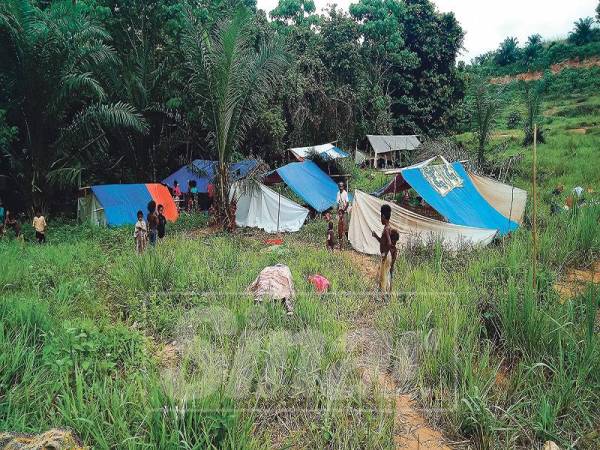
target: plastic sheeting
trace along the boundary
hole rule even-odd
[[[139,209],[145,213],[147,209],[147,203],[153,200],[145,184],[114,184],[112,185],[100,185],[91,187],[93,193],[104,210],[107,225],[116,226],[135,223],[137,219],[136,214]]]
[[[199,193],[208,193],[208,184],[214,180],[217,170],[217,161],[203,160],[198,159],[182,167],[162,181],[169,186],[173,186],[174,181],[178,181],[181,190],[184,194],[188,192],[188,181],[192,180],[196,182]],[[229,168],[230,176],[230,181],[237,181],[245,177],[259,163],[255,160],[250,159],[232,163]]]
[[[336,204],[337,193],[339,190],[336,183],[312,161],[309,160],[301,162],[291,163],[275,170],[282,180],[289,186],[292,191],[318,212],[322,212],[330,208]]]
[[[95,203],[100,205],[104,213],[106,225],[113,226],[119,226],[129,224],[134,224],[137,220],[137,211],[142,210],[146,216],[148,203],[153,200],[161,204],[165,207],[166,216],[168,220],[173,221],[177,219],[176,207],[172,198],[168,193],[168,189],[162,185],[156,184],[114,184],[110,185],[99,185],[90,187],[95,198]],[[157,196],[154,198],[152,193]]]
[[[464,246],[484,246],[489,244],[498,232],[494,229],[485,229],[456,225],[421,216],[392,203],[387,202],[357,190],[354,199],[349,228],[349,240],[355,250],[365,253],[375,255],[379,254],[379,243],[372,235],[373,230],[380,236],[383,229],[380,218],[380,209],[383,204],[390,204],[392,211],[390,226],[398,231],[400,236],[397,247],[402,247],[414,242],[425,244],[431,241],[440,241],[444,247],[453,250],[457,250]]]
[[[401,172],[404,179],[427,203],[453,224],[490,229],[497,229],[502,236],[518,228],[519,224],[508,219],[490,205],[475,187],[461,163],[457,161],[451,165],[463,181],[463,186],[453,189],[444,196],[440,195],[427,181],[419,168],[406,169]]]
[[[167,220],[173,222],[177,220],[178,214],[177,207],[167,187],[163,185],[159,184],[145,184],[152,198],[156,202],[157,206],[162,205],[164,209],[164,215]]]
[[[254,227],[262,229],[269,233],[282,232],[297,232],[304,223],[309,211],[305,208],[290,200],[264,185],[252,182],[254,183],[245,183],[245,186],[235,185],[232,189],[232,195],[237,199],[236,224],[241,227]]]
[[[188,190],[188,181],[192,180],[197,182],[198,191],[202,193],[206,193],[209,182],[213,179],[215,173],[216,161],[200,160],[194,160],[191,164],[187,164],[163,180],[163,183],[172,187],[175,181],[177,181],[182,192],[187,194]]]
[[[290,148],[290,150],[298,159],[302,160],[310,155],[310,154],[315,153],[319,154],[322,158],[327,159],[331,159],[344,158],[350,155],[339,148],[330,143],[318,145],[305,147]]]
[[[527,200],[527,191],[502,183],[487,177],[477,175],[469,171],[468,174],[475,187],[488,203],[506,218],[521,224],[523,219]]]

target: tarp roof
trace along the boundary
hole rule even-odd
[[[416,135],[367,135],[370,144],[376,154],[385,153],[401,150],[412,150],[416,148],[420,145],[420,141]]]
[[[136,214],[139,209],[146,215],[147,211],[147,205],[151,200],[155,200],[157,204],[162,204],[165,208],[165,215],[168,220],[173,221],[177,220],[177,210],[173,200],[168,190],[165,186],[158,184],[112,184],[110,185],[98,185],[90,187],[93,193],[104,210],[107,225],[116,226],[130,224],[134,224],[137,220]]]
[[[293,192],[301,198],[309,205],[318,212],[322,212],[330,208],[336,204],[337,193],[339,190],[337,184],[311,160],[305,160],[307,161],[291,163],[277,169],[267,176],[270,180],[277,182],[276,178],[272,175],[277,174],[281,180],[287,184]]]
[[[290,148],[290,151],[301,161],[313,153],[319,154],[322,158],[327,159],[334,159],[347,157],[350,155],[336,146],[330,143],[318,145],[303,147],[294,148]]]
[[[196,159],[191,164],[187,164],[163,180],[163,183],[173,187],[174,181],[178,181],[181,191],[185,193],[188,192],[188,181],[193,180],[197,183],[198,192],[205,193],[208,191],[208,184],[213,181],[217,170],[218,161]],[[241,161],[230,164],[230,177],[231,181],[236,181],[244,177],[253,169],[257,166],[258,161],[251,159]]]
[[[409,185],[433,208],[453,224],[491,229],[497,229],[503,235],[518,228],[518,217],[513,215],[513,220],[509,219],[491,205],[477,189],[464,168],[460,162],[448,163],[442,158],[442,164],[433,164],[435,157],[421,163],[401,169],[399,174],[385,187],[374,195],[379,195],[391,192],[398,192]],[[460,179],[460,186],[454,187],[443,195],[435,189],[425,176],[423,170],[427,167],[450,167]]]
[[[304,223],[309,211],[296,203],[264,185],[256,182],[246,183],[241,186],[238,182],[232,187],[231,196],[236,198],[236,224],[241,227],[254,227],[262,229],[269,233],[282,232],[294,232],[299,230]]]
[[[358,190],[355,192],[349,228],[349,240],[355,250],[369,254],[379,254],[379,242],[371,236],[373,231],[380,235],[383,228],[380,218],[380,209],[383,204],[390,204],[392,211],[390,226],[398,231],[400,236],[399,246],[406,246],[413,242],[425,244],[433,240],[439,240],[445,248],[456,250],[465,245],[482,246],[489,244],[497,233],[496,229],[486,229],[456,225],[425,217],[411,211],[369,195]]]

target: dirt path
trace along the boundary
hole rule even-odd
[[[380,340],[380,334],[374,325],[375,305],[370,301],[368,306],[363,309],[355,321],[354,328],[348,335],[349,346],[357,352],[359,361],[359,370],[364,383],[368,386],[372,386],[383,395],[393,408],[394,420],[394,448],[399,449],[418,450],[422,449],[435,450],[450,450],[442,433],[431,426],[410,394],[400,387],[390,372],[390,368],[381,363],[380,355],[386,343]],[[366,280],[371,280],[370,287],[374,287],[378,269],[377,259],[351,250],[341,250],[342,254],[353,261],[365,276]]]

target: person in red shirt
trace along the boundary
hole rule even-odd
[[[209,182],[207,186],[208,202],[208,206],[209,210],[211,208],[213,204],[215,191],[215,187],[213,183],[211,182]]]

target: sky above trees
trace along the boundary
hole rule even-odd
[[[574,22],[580,17],[594,16],[598,0],[571,0],[567,2],[559,0],[505,0],[501,2],[474,0],[432,0],[442,12],[453,11],[466,33],[465,40],[465,49],[459,59],[468,62],[475,56],[497,48],[501,41],[508,36],[516,36],[520,43],[524,43],[529,35],[539,32],[545,40],[564,37],[572,30]],[[354,0],[314,0],[318,11],[331,3],[335,3],[347,11],[350,3],[354,3]],[[257,6],[266,11],[272,10],[277,4],[278,0],[257,0]]]

